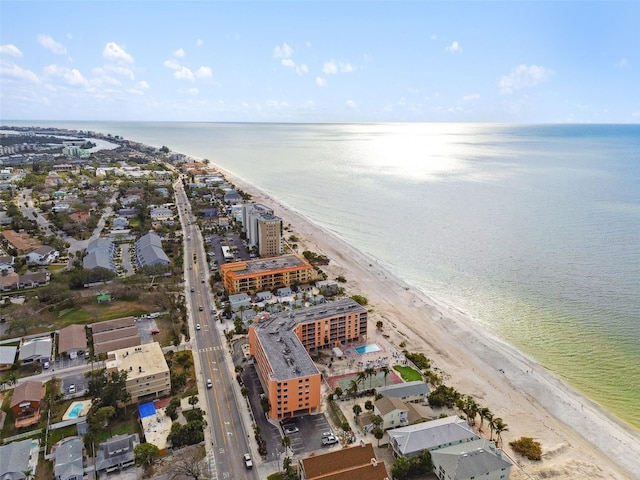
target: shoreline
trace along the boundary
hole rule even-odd
[[[512,471],[511,479],[538,478],[575,479],[579,478],[626,479],[640,478],[635,472],[640,472],[640,432],[608,412],[600,405],[565,383],[562,379],[532,358],[490,333],[463,311],[433,298],[386,268],[374,257],[353,247],[337,235],[240,177],[210,161],[212,166],[225,176],[229,182],[252,196],[252,201],[270,206],[299,239],[299,246],[327,256],[332,261],[322,269],[332,278],[342,275],[347,279],[346,288],[351,294],[357,293],[369,298],[370,324],[382,320],[390,342],[398,347],[403,340],[407,350],[424,352],[435,368],[444,373],[444,382],[464,395],[472,395],[481,406],[485,406],[509,425],[509,430],[503,433],[503,449],[516,463]],[[532,462],[514,453],[507,443],[523,436],[532,437],[541,443],[543,451],[542,462]]]

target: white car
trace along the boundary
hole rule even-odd
[[[249,453],[245,453],[243,456],[243,458],[245,465],[247,469],[251,469],[253,466],[252,460],[250,455]]]
[[[338,443],[338,441],[337,437],[333,436],[322,437],[322,444],[326,446],[327,445],[332,445]]]
[[[71,384],[68,388],[68,390],[69,394],[73,394],[76,393],[76,389],[75,384]]]
[[[207,379],[206,384],[208,389],[211,389],[212,387],[212,383],[211,379]]]
[[[297,426],[293,425],[287,425],[285,426],[284,427],[284,433],[286,434],[290,434],[299,432],[299,428]]]
[[[198,322],[198,324],[196,324],[196,330],[199,330],[197,331],[201,330],[201,326]]]

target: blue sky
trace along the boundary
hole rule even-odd
[[[112,120],[298,122],[546,122],[639,123],[640,117],[640,2],[535,2],[323,1],[226,1],[49,1],[45,2],[0,0],[0,120]]]

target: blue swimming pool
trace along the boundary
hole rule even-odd
[[[83,405],[82,403],[78,403],[73,406],[73,408],[68,412],[67,416],[70,418],[77,418],[82,411],[83,409]]]
[[[376,344],[367,344],[369,345],[359,346],[361,347],[356,347],[355,350],[358,354],[363,354],[376,352],[381,350],[381,348]]]

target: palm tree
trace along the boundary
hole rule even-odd
[[[359,386],[358,387],[359,383],[357,379],[354,379],[350,381],[349,387],[347,390],[348,393],[353,395],[357,394]]]
[[[489,420],[489,416],[493,416],[492,415],[489,409],[490,408],[485,407],[481,407],[483,408],[479,408],[478,412],[480,416],[481,420],[481,423],[479,429],[481,433],[483,425],[485,419]]]
[[[384,377],[385,386],[386,386],[387,378],[390,372],[390,370],[388,366],[385,365],[380,368],[380,371],[383,373]]]
[[[365,369],[363,373],[369,378],[370,384],[370,390],[371,388],[371,381],[372,377],[376,375],[376,372],[374,368],[373,367],[369,367]]]
[[[499,419],[501,421],[503,420],[498,417],[494,418],[492,414],[491,417],[488,422],[490,430],[490,440],[493,440],[493,433],[495,429],[496,421],[497,420]]]
[[[285,435],[282,440],[282,445],[285,449],[285,453],[291,445],[291,438],[287,435]]]
[[[362,372],[359,372],[356,378],[356,382],[359,383],[363,383],[367,376],[366,372],[364,371],[360,371]]]
[[[508,431],[507,424],[504,423],[502,419],[498,417],[493,420],[493,429],[495,430],[496,436],[496,445],[499,446],[502,442],[501,432]]]

